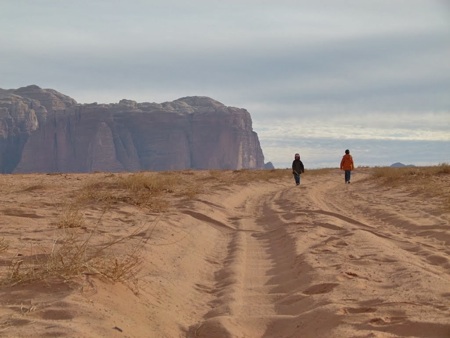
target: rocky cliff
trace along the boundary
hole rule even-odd
[[[116,104],[78,104],[74,99],[50,89],[42,89],[35,85],[16,89],[6,90],[0,89],[0,169],[2,173],[51,172],[68,172],[164,170],[201,169],[264,169],[264,158],[257,135],[253,130],[251,116],[247,110],[226,106],[210,98],[204,97],[187,97],[164,103],[139,103],[129,100],[122,100]]]

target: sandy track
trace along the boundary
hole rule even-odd
[[[341,171],[332,171],[323,175],[304,175],[301,186],[295,186],[292,178],[245,184],[218,185],[187,203],[174,201],[173,207],[161,216],[126,204],[117,204],[100,217],[102,210],[94,208],[85,212],[87,220],[99,224],[98,232],[110,236],[135,235],[137,243],[145,239],[144,261],[139,280],[139,293],[134,293],[125,285],[108,283],[87,274],[73,283],[40,283],[1,288],[0,293],[0,337],[51,336],[84,337],[212,337],[217,338],[240,337],[450,337],[450,215],[438,197],[424,199],[423,195],[411,193],[408,187],[388,189],[365,179],[368,174],[361,170],[355,172],[351,185],[344,185]],[[20,254],[28,252],[29,243],[43,245],[52,240],[55,230],[53,223],[58,214],[54,207],[55,198],[61,200],[86,179],[83,175],[47,176],[2,176],[3,192],[1,225],[2,235],[12,243],[17,240]],[[27,190],[37,179],[46,190]]]
[[[282,223],[277,214],[270,206],[279,198],[279,193],[253,189],[246,197],[241,206],[237,207],[229,215],[228,219],[235,229],[229,236],[229,242],[226,254],[219,270],[214,272],[214,281],[213,292],[215,299],[210,303],[211,309],[200,323],[191,327],[190,336],[197,337],[258,336],[262,336],[272,321],[279,315],[275,307],[276,300],[284,296],[286,292],[273,290],[279,288],[286,276],[281,277],[285,272],[289,272],[289,260],[295,257],[295,249],[293,245],[288,246],[280,245],[280,233],[284,238],[283,231],[280,227]]]
[[[329,177],[305,178],[301,187],[285,185],[273,191],[255,189],[247,194],[241,206],[237,203],[226,208],[228,212],[226,223],[237,229],[228,234],[227,252],[219,268],[214,273],[214,283],[209,289],[215,298],[208,304],[210,308],[199,323],[194,324],[189,330],[188,337],[326,337],[361,336],[402,336],[445,337],[450,333],[449,288],[449,263],[448,218],[435,216],[425,210],[411,210],[424,201],[405,196],[408,202],[404,209],[381,197],[383,191],[364,182],[364,174],[358,175],[351,186],[343,185],[337,172]]]

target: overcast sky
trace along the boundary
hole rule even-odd
[[[115,103],[124,98],[144,102],[164,102],[191,95],[208,96],[226,105],[247,109],[250,113],[266,159],[278,167],[290,166],[295,152],[299,152],[307,168],[337,166],[346,148],[350,149],[357,165],[389,165],[398,161],[408,164],[424,165],[450,162],[450,1],[416,0],[293,0],[227,0],[131,0],[125,1],[103,0],[0,0],[0,88],[9,89],[35,84],[43,88],[52,88],[75,99],[79,103]]]

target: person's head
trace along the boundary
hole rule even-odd
[[[297,152],[295,155],[295,159],[298,159],[299,161],[300,157],[300,156]]]
[[[350,152],[347,148],[345,151],[345,154],[349,154]]]

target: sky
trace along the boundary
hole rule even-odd
[[[397,162],[418,165],[434,165],[450,162],[450,0],[270,0],[182,0],[77,0],[0,0],[0,88],[11,89],[34,84],[42,88],[51,88],[71,97],[80,103],[116,103],[124,98],[141,102],[165,102],[188,96],[208,96],[228,106],[247,109],[252,117],[254,130],[258,135],[266,162],[272,162],[276,168],[290,167],[295,153],[299,153],[306,168],[338,167],[345,149],[349,149],[357,166],[385,166]]]

